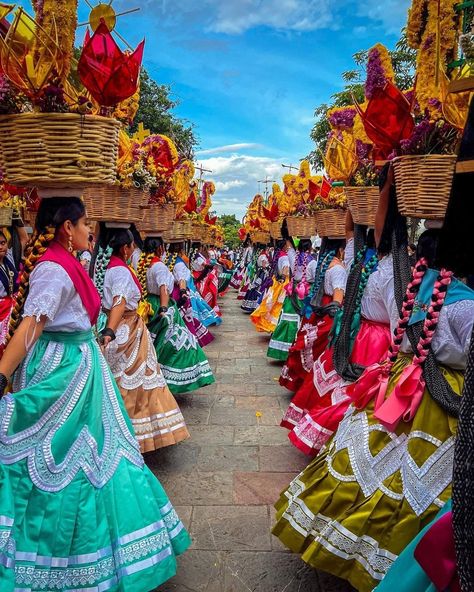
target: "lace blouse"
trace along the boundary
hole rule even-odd
[[[161,261],[152,265],[147,272],[147,282],[148,292],[152,294],[159,295],[161,286],[166,286],[168,292],[171,296],[174,288],[174,277],[165,264]]]
[[[260,268],[267,268],[269,265],[269,260],[266,254],[262,254],[258,257],[257,262],[257,266]]]
[[[57,263],[45,261],[36,265],[30,276],[30,286],[24,309],[24,317],[34,317],[39,321],[41,316],[47,316],[45,331],[70,332],[90,330],[91,326],[89,315],[83,305],[82,301],[66,271]]]
[[[354,239],[353,237],[349,239],[348,239],[346,243],[346,246],[344,252],[344,262],[345,268],[349,270],[353,262],[354,258]]]
[[[191,272],[184,262],[180,261],[175,264],[173,271],[174,280],[178,283],[182,281],[188,282],[191,276]]]
[[[119,304],[123,298],[126,302],[125,309],[129,311],[137,309],[141,296],[140,292],[132,276],[132,272],[123,267],[113,267],[105,272],[102,305],[107,310],[112,310],[114,299],[118,298],[116,304]]]
[[[393,259],[390,254],[380,260],[376,269],[370,276],[363,294],[361,305],[361,313],[363,317],[369,320],[386,324],[390,324],[391,314],[395,302],[395,314],[398,315],[394,296],[393,263]]]
[[[199,254],[193,259],[192,266],[193,271],[200,272],[202,272],[207,263],[207,261],[203,255]]]
[[[283,275],[283,270],[286,268],[290,269],[290,261],[288,256],[286,255],[282,255],[284,256],[279,257],[277,265],[277,271],[279,275]]]
[[[131,264],[134,270],[137,271],[138,267],[139,260],[142,253],[142,252],[137,246],[133,252],[131,256]]]
[[[346,284],[347,278],[347,272],[344,266],[339,264],[337,264],[327,270],[325,275],[324,282],[324,293],[330,296],[333,295],[335,290],[338,289],[345,291]]]

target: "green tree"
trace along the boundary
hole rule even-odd
[[[223,225],[224,233],[225,244],[234,248],[238,247],[240,244],[240,240],[238,235],[238,231],[241,226],[241,224],[234,214],[231,215],[225,214],[219,217],[219,224]]]
[[[355,98],[359,104],[365,100],[364,92],[365,68],[367,62],[369,49],[354,53],[353,58],[356,68],[342,73],[344,84],[343,89],[333,94],[331,103],[321,105],[315,109],[315,122],[310,135],[315,144],[315,149],[308,155],[308,159],[316,169],[320,170],[324,168],[322,156],[324,152],[330,127],[325,114],[330,108],[337,107],[352,106]],[[408,47],[405,30],[402,30],[401,36],[394,49],[389,51],[391,58],[397,86],[402,90],[406,90],[412,87],[414,83],[416,52]]]
[[[179,118],[174,115],[173,110],[179,105],[179,101],[172,98],[172,89],[170,85],[159,84],[151,78],[147,71],[143,67],[140,78],[140,94],[139,107],[130,131],[134,134],[140,121],[152,133],[157,133],[166,135],[174,141],[181,156],[192,160],[194,156],[194,150],[198,142],[193,124],[184,119]]]

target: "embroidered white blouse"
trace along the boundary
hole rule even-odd
[[[30,286],[24,309],[24,317],[35,317],[38,321],[43,314],[47,319],[45,326],[45,331],[60,331],[69,332],[90,330],[91,326],[89,315],[83,305],[82,301],[66,271],[57,263],[45,261],[36,265],[30,276]]]
[[[116,304],[119,304],[123,298],[126,302],[125,309],[129,311],[137,309],[141,296],[140,292],[132,276],[132,272],[123,267],[113,267],[105,272],[102,305],[107,310],[112,310],[114,299],[118,298]]]
[[[377,269],[370,275],[361,302],[361,313],[364,318],[376,322],[390,324],[391,315],[394,301],[393,259],[391,254],[382,258],[378,263]],[[395,315],[396,313],[396,306],[395,304]]]
[[[282,255],[284,256],[279,257],[277,265],[277,271],[279,275],[283,275],[283,270],[286,268],[290,269],[290,261],[288,256],[286,255]]]
[[[188,282],[191,276],[191,272],[184,262],[180,261],[175,264],[175,265],[172,273],[176,282],[184,281]]]
[[[152,265],[147,272],[147,284],[148,292],[152,294],[159,295],[161,286],[166,286],[168,292],[171,296],[174,288],[174,276],[163,262],[159,261]]]
[[[306,269],[306,278],[307,282],[311,284],[314,283],[316,270],[317,266],[317,263],[315,259],[311,259],[308,263]],[[296,268],[294,278],[297,282],[301,281],[303,272],[303,266],[297,265]]]
[[[257,262],[257,266],[260,268],[265,268],[269,266],[269,260],[266,254],[262,254],[258,257]]]
[[[207,263],[206,259],[203,255],[199,254],[193,259],[192,266],[193,271],[200,272],[202,272]]]
[[[337,264],[327,270],[325,274],[324,281],[324,293],[330,296],[333,295],[335,290],[338,289],[345,291],[346,284],[347,278],[347,272],[344,266]]]

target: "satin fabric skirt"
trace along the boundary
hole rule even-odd
[[[160,299],[155,295],[148,294],[147,298],[154,312],[148,323],[148,327],[152,336],[159,363],[164,377],[170,390],[174,394],[189,392],[214,383],[214,377],[208,361],[196,338],[186,326],[178,310],[176,303],[170,298],[167,314],[160,316],[157,312],[160,306]]]
[[[273,532],[286,547],[297,553],[311,566],[346,579],[360,592],[368,592],[378,585],[402,551],[435,516],[451,495],[451,484],[457,420],[445,413],[425,390],[421,403],[413,419],[399,424],[395,432],[388,431],[374,416],[373,401],[362,412],[349,407],[336,432],[325,448],[289,485],[276,504],[277,514]],[[392,369],[387,392],[389,397],[404,368],[412,361],[410,357],[401,355]],[[462,393],[463,373],[441,367],[442,372],[455,392]]]
[[[275,329],[281,312],[286,294],[285,290],[288,280],[280,281],[276,278],[273,278],[273,282],[271,286],[263,296],[262,301],[255,311],[250,316],[251,320],[258,332],[272,333]]]
[[[301,322],[301,318],[295,306],[295,302],[292,298],[296,298],[296,302],[300,307],[303,302],[294,296],[292,297],[286,295],[277,325],[272,335],[267,352],[267,357],[283,361],[287,360],[290,348],[295,340]]]
[[[110,592],[149,592],[176,574],[176,555],[188,549],[190,539],[160,483],[144,464],[135,435],[116,384],[90,330],[82,333],[43,333],[15,374],[13,393],[7,395],[0,401],[0,579],[2,592],[25,590],[67,591],[83,589]]]
[[[177,443],[190,437],[182,414],[176,401],[170,391],[162,374],[150,334],[142,318],[137,315],[134,310],[125,314],[116,332],[116,339],[109,344],[104,353],[113,375],[117,382],[142,452],[147,452]]]

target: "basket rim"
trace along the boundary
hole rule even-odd
[[[392,159],[392,163],[399,162],[403,159],[408,159],[406,158],[415,159],[425,159],[431,157],[443,158],[447,158],[457,160],[457,154],[434,154],[428,153],[430,154],[404,155],[397,156]]]
[[[110,122],[113,126],[121,127],[122,123],[118,119],[92,114],[82,115],[77,113],[65,112],[67,113],[55,112],[23,112],[21,113],[4,114],[0,115],[0,122],[7,121],[19,118],[24,119],[67,119],[84,121],[85,120],[92,120],[104,122]]]

